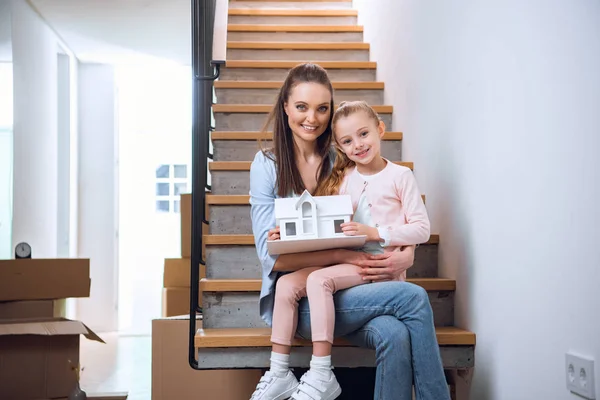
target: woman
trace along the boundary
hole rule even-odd
[[[344,336],[355,344],[376,350],[377,371],[374,399],[410,400],[413,378],[418,400],[444,400],[449,398],[436,338],[432,312],[426,292],[421,287],[398,280],[404,271],[411,266],[414,258],[414,247],[407,247],[401,251],[372,256],[349,250],[341,249],[275,256],[268,255],[266,243],[268,235],[276,235],[274,208],[274,198],[299,195],[306,189],[313,194],[330,173],[335,153],[331,145],[332,136],[331,121],[333,106],[333,88],[325,70],[315,64],[300,64],[290,71],[281,89],[267,125],[273,122],[273,150],[258,152],[252,163],[250,174],[250,195],[252,226],[257,252],[262,265],[262,285],[260,297],[260,315],[271,326],[277,277],[285,273],[308,267],[318,267],[346,263],[363,266],[366,279],[378,283],[359,286],[338,292],[335,296],[335,337]],[[271,358],[272,369],[262,377],[252,398],[258,400],[274,399],[288,387],[295,384],[287,374],[275,373],[273,365],[281,372],[289,366],[289,355],[273,353]],[[299,336],[310,339],[310,315],[306,298],[299,292],[298,326],[297,331]],[[304,399],[318,398],[317,393],[311,391]]]

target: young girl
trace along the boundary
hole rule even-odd
[[[367,235],[367,244],[360,250],[373,254],[394,251],[397,247],[419,244],[427,241],[430,234],[430,226],[426,210],[412,172],[408,168],[397,165],[381,157],[381,139],[385,132],[385,126],[373,109],[363,101],[341,103],[333,117],[332,124],[336,147],[338,151],[332,173],[317,189],[315,195],[350,194],[355,212],[353,221],[341,225],[345,235]],[[341,389],[332,371],[331,354],[335,321],[335,311],[333,295],[337,291],[374,281],[363,273],[363,269],[353,264],[338,264],[333,266],[303,268],[280,277],[277,282],[273,317],[271,369],[258,386],[252,399],[269,400],[286,399],[291,393],[291,399],[304,400],[333,400],[341,394]],[[299,299],[307,295],[310,306],[313,352],[310,368],[297,385],[289,372],[289,354],[296,329]],[[279,230],[270,231],[269,240],[279,239]],[[396,310],[390,309],[389,314],[395,315]],[[398,280],[405,280],[406,272]]]

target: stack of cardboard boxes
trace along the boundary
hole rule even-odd
[[[181,258],[173,259],[165,259],[164,266],[162,308],[162,317],[168,317],[189,314],[190,294],[191,236],[191,215],[192,209],[191,194],[181,195],[180,206],[181,230]],[[199,275],[200,279],[205,278],[205,267],[200,265],[199,267]],[[207,227],[204,226],[203,234],[207,234]],[[201,295],[199,295],[199,302],[201,306]]]
[[[90,291],[90,266],[89,259],[18,259],[16,260],[0,260],[0,399],[23,400],[40,399],[66,399],[77,385],[77,375],[75,370],[79,365],[79,353],[80,334],[95,341],[104,342],[82,322],[65,319],[66,298],[89,297]]]
[[[190,288],[191,244],[191,194],[183,194],[181,198],[180,206],[181,220],[181,259],[165,259],[162,312],[164,318],[153,320],[152,325],[152,400],[241,400],[249,398],[260,378],[261,370],[212,370],[198,371],[191,368],[188,362]],[[196,321],[197,330],[203,327],[200,314]],[[200,278],[205,277],[204,266],[200,266]],[[207,226],[203,226],[203,234],[207,234]]]

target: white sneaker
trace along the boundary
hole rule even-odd
[[[249,400],[281,400],[288,399],[294,392],[298,386],[298,381],[292,372],[288,370],[287,374],[283,377],[279,377],[270,371],[267,371],[261,378],[254,392]]]
[[[296,391],[292,394],[291,399],[298,400],[332,400],[337,398],[342,392],[341,388],[333,372],[329,380],[324,380],[323,376],[309,369],[302,377]]]

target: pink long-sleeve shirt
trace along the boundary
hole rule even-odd
[[[355,167],[347,173],[340,187],[339,194],[349,194],[352,200],[353,210],[357,209],[359,200],[363,192],[367,198],[373,224],[377,228],[387,230],[390,241],[384,251],[390,251],[398,246],[415,245],[429,241],[430,231],[430,221],[418,187],[412,171],[406,167],[398,165],[386,160],[387,164],[383,170],[367,182],[360,175]]]

